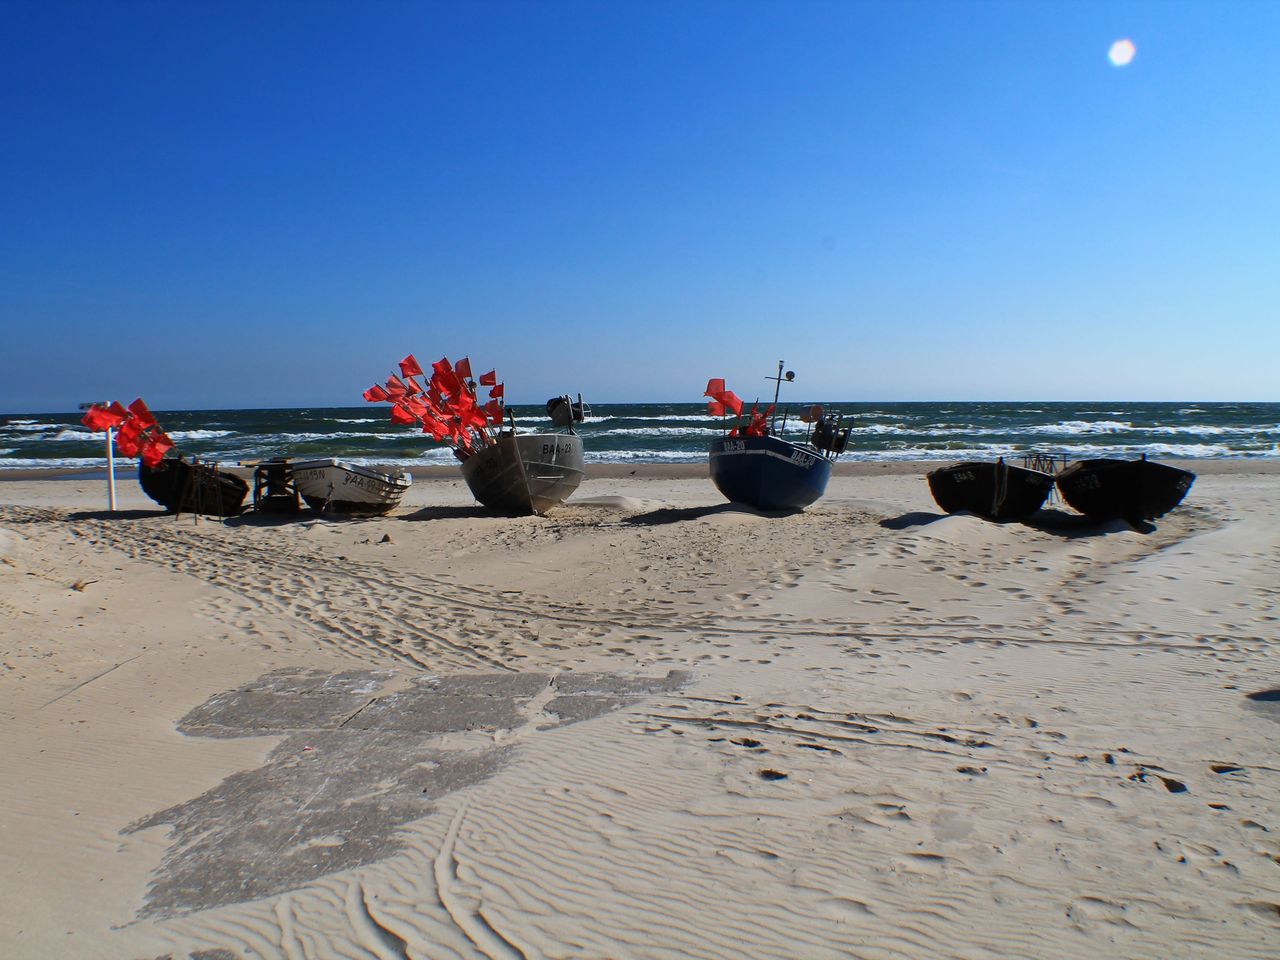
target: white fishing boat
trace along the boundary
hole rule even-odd
[[[412,483],[412,476],[406,472],[390,473],[332,458],[290,461],[289,470],[298,493],[311,508],[322,513],[369,515],[387,514],[397,506]]]

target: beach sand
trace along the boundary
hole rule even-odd
[[[111,516],[100,480],[35,478],[0,481],[0,955],[6,958],[493,957],[1275,957],[1280,951],[1280,704],[1247,696],[1280,687],[1280,464],[1204,462],[1187,501],[1149,533],[1086,524],[1059,505],[1033,526],[938,514],[918,464],[847,465],[805,514],[770,518],[723,504],[701,467],[601,469],[548,518],[487,516],[452,471],[422,475],[394,516],[358,521],[167,517],[127,479]]]

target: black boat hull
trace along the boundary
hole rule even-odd
[[[1076,510],[1094,520],[1101,521],[1123,519],[1135,525],[1161,517],[1180,504],[1194,482],[1195,475],[1188,471],[1147,460],[1090,459],[1073,462],[1057,475],[1056,482],[1063,499]]]
[[[1049,474],[999,462],[965,462],[937,469],[926,475],[936,503],[947,513],[968,512],[996,521],[1023,520],[1040,509],[1054,486],[1054,477]]]
[[[232,516],[240,514],[249,491],[248,483],[239,477],[202,464],[194,464],[179,458],[167,458],[153,468],[143,463],[139,463],[139,482],[145,494],[171,512],[194,513],[215,516]]]
[[[748,505],[763,511],[802,510],[823,496],[831,474],[831,461],[818,454],[815,450],[772,436],[726,438],[714,441],[711,446],[709,460],[710,476],[717,488],[730,502]]]

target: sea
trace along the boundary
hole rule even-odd
[[[839,412],[851,430],[849,447],[842,459],[865,461],[986,459],[1041,454],[1068,458],[1147,455],[1153,458],[1280,458],[1280,403],[842,402],[820,401],[828,412]],[[452,451],[411,428],[391,423],[386,404],[355,407],[236,410],[156,411],[158,420],[183,454],[230,463],[279,456],[305,457],[336,456],[361,464],[414,465],[453,464]],[[594,404],[588,421],[580,426],[589,463],[679,463],[705,460],[709,442],[722,433],[722,420],[708,416],[704,403]],[[105,436],[81,426],[79,412],[0,415],[0,469],[103,467]],[[545,407],[511,406],[521,430],[550,429]],[[784,435],[801,440],[808,427],[797,418],[812,402],[787,405]]]

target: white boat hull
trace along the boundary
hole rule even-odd
[[[407,473],[390,474],[339,460],[327,458],[290,463],[290,471],[299,494],[311,508],[323,513],[378,515],[388,513],[399,504],[412,482],[412,477]]]
[[[577,489],[584,475],[584,454],[581,437],[568,433],[504,435],[494,444],[481,450],[462,464],[463,476],[477,501],[491,509],[541,515],[564,501]]]

